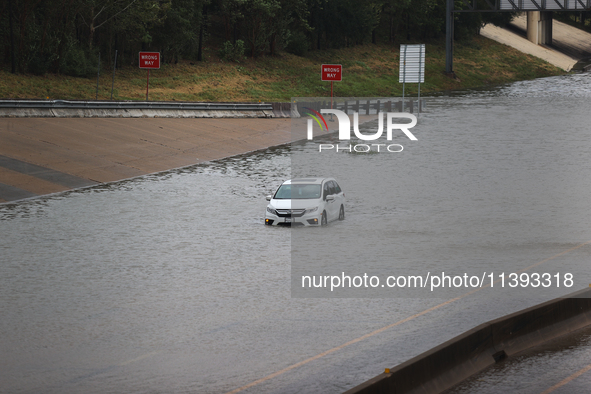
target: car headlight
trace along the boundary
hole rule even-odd
[[[318,210],[318,207],[313,207],[315,208],[309,208],[305,210],[305,212],[306,214],[314,212]]]
[[[270,207],[268,207],[266,208],[267,212],[268,212],[272,214],[277,216],[277,214],[276,210]]]

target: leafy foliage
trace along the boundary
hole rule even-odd
[[[235,62],[238,62],[244,58],[244,42],[241,40],[237,40],[235,45],[230,41],[226,41],[222,47],[219,52],[219,57],[224,60]]]
[[[116,49],[119,65],[137,65],[139,50],[161,51],[162,63],[175,63],[182,59],[202,60],[204,48],[209,53],[217,53],[225,60],[236,61],[247,55],[254,57],[277,54],[280,49],[301,56],[311,50],[345,48],[369,42],[406,42],[434,38],[445,34],[444,12],[445,0],[156,0],[0,0],[0,37],[2,41],[0,52],[0,65],[14,67],[16,72],[42,74],[49,72],[80,76],[90,76],[96,72],[99,52],[106,68],[112,67]],[[486,23],[504,24],[511,20],[513,14],[503,13],[470,14],[456,14],[455,39],[473,36]],[[463,7],[463,1],[456,0],[457,7]]]

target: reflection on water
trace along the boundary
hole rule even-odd
[[[3,310],[0,326],[3,353],[12,357],[2,357],[0,386],[11,390],[37,391],[47,386],[61,393],[86,382],[90,379],[75,379],[153,352],[160,352],[181,346],[200,353],[203,339],[218,337],[225,329],[260,313],[253,295],[262,302],[280,288],[289,266],[289,232],[271,232],[263,225],[264,197],[289,176],[289,146],[208,164],[69,193],[62,196],[7,205],[0,208],[0,228],[3,235],[0,247],[2,257],[0,294]],[[261,295],[257,288],[264,285],[268,290]],[[200,363],[207,364],[207,357],[200,355]],[[139,383],[134,379],[128,389]]]
[[[339,158],[349,163],[333,170],[348,198],[347,219],[323,229],[290,230],[263,226],[265,196],[272,193],[300,162],[288,146],[173,171],[24,202],[0,205],[0,303],[3,312],[0,321],[0,392],[23,393],[185,392],[216,393],[229,391],[334,348],[340,349],[243,391],[253,393],[340,392],[485,321],[541,301],[524,290],[505,297],[483,291],[341,348],[345,343],[430,308],[443,300],[419,297],[396,299],[294,299],[290,293],[290,245],[301,233],[315,246],[327,234],[349,237],[352,230],[365,236],[375,235],[376,253],[394,253],[400,264],[422,270],[439,268],[445,264],[481,267],[497,255],[503,268],[533,264],[591,239],[588,227],[589,138],[580,105],[559,105],[556,114],[576,121],[567,127],[556,126],[552,133],[535,131],[548,123],[542,117],[516,122],[515,127],[488,132],[473,125],[478,117],[487,128],[515,108],[489,96],[543,95],[549,91],[584,94],[591,88],[586,74],[514,84],[494,92],[481,92],[447,100],[439,98],[421,120],[425,126],[415,146],[405,142],[402,155],[380,156],[346,155]],[[544,265],[586,267],[590,250],[583,246]],[[393,195],[384,200],[375,180],[381,178],[393,183]],[[349,255],[355,245],[349,242],[338,254]],[[374,223],[391,223],[384,233]],[[455,129],[441,127],[454,121]],[[397,248],[384,247],[385,240]]]
[[[591,86],[588,81],[591,77],[589,73],[581,73],[522,81],[482,89],[480,88],[464,91],[459,91],[443,92],[436,96],[465,97],[482,97],[486,98],[507,97],[540,98],[552,99],[557,97],[584,98],[589,98],[591,95]]]
[[[493,394],[501,392],[517,392],[525,394],[536,394],[543,393],[551,387],[558,386],[551,392],[558,393],[584,393],[589,391],[589,384],[591,380],[588,370],[590,361],[589,354],[591,347],[591,329],[587,328],[559,338],[537,347],[524,352],[515,357],[497,364],[463,382],[450,390],[449,394],[471,393],[488,394]]]
[[[467,97],[428,100],[429,111],[421,115],[420,125],[413,130],[419,141],[411,141],[400,132],[391,142],[403,145],[405,149],[399,153],[367,154],[332,150],[319,152],[319,144],[346,146],[373,142],[358,140],[339,142],[336,135],[292,146],[292,173],[304,175],[316,172],[336,177],[347,194],[348,221],[323,232],[295,231],[292,235],[292,295],[300,297],[428,297],[453,298],[464,294],[468,287],[462,277],[467,274],[476,288],[486,278],[486,286],[499,280],[502,273],[514,273],[570,247],[591,240],[591,213],[588,209],[591,173],[591,141],[588,137],[588,118],[569,112],[571,98]],[[545,265],[536,271],[549,277],[558,274],[562,280],[551,285],[531,287],[525,293],[545,299],[573,292],[564,287],[565,273],[574,276],[574,288],[586,287],[590,282],[586,254],[572,255]],[[341,288],[301,286],[302,277],[345,277],[365,275],[375,276],[374,286],[348,286]],[[392,287],[386,285],[388,276],[423,277],[424,288]],[[520,289],[503,288],[500,283],[486,292],[521,296]],[[438,286],[452,275],[461,286],[443,289]],[[591,107],[583,100],[577,104],[576,113],[589,113]],[[375,122],[366,129],[376,130]],[[388,143],[383,139],[374,142]]]

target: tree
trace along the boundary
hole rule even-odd
[[[228,41],[232,40],[234,44],[238,38],[239,27],[239,23],[243,20],[244,16],[243,12],[247,0],[220,0],[218,5],[220,14],[223,19],[224,26],[225,38]]]
[[[199,53],[198,46],[203,44],[200,41],[200,33],[205,22],[203,12],[204,8],[210,2],[207,0],[175,0],[167,12],[163,23],[153,28],[152,43],[161,50],[163,62],[174,62],[183,56],[192,56]]]
[[[272,36],[276,31],[277,24],[272,20],[277,17],[281,9],[281,6],[278,0],[247,0],[244,4],[242,12],[244,16],[247,42],[250,48],[252,57],[256,57],[263,53],[266,46]]]
[[[128,10],[133,11],[133,9],[129,10],[138,0],[83,0],[82,9],[80,15],[84,23],[89,28],[88,41],[88,47],[92,48],[95,31],[99,28],[107,23],[112,19],[125,12]]]

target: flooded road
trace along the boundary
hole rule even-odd
[[[313,144],[285,146],[178,170],[44,198],[0,206],[0,303],[3,312],[0,321],[0,393],[133,393],[156,392],[179,393],[338,393],[354,386],[481,323],[588,286],[591,231],[588,197],[591,191],[591,140],[589,136],[589,105],[579,98],[591,95],[591,78],[583,74],[519,83],[489,92],[468,92],[456,97],[434,98],[417,129],[418,142],[403,141],[405,150],[399,154],[362,156],[344,153],[326,160],[307,155]],[[535,291],[520,287],[509,292],[465,289],[433,296],[425,293],[379,295],[354,293],[335,298],[292,298],[292,251],[305,243],[307,251],[332,252],[346,267],[357,249],[366,257],[368,244],[373,252],[363,268],[386,272],[394,267],[408,273],[446,270],[455,273],[509,272],[536,264],[544,271],[567,270],[574,275],[574,286]],[[282,181],[307,168],[324,169],[337,178],[347,195],[347,219],[323,229],[293,229],[264,227],[265,195],[271,194]],[[523,118],[508,116],[523,103]],[[329,240],[345,240],[335,247]]]
[[[590,379],[588,374],[591,369],[591,329],[587,328],[565,336],[524,352],[523,353],[496,365],[468,379],[450,390],[447,394],[473,393],[490,394],[501,392],[517,392],[525,394],[574,393],[588,393]]]

